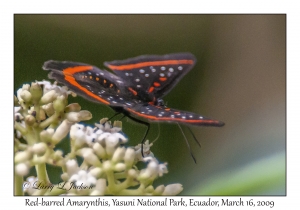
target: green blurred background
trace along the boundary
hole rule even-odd
[[[161,162],[168,162],[169,173],[155,182],[155,185],[175,183],[183,184],[184,189],[181,195],[286,195],[286,189],[286,15],[281,15],[14,15],[14,85],[15,91],[25,82],[47,79],[47,73],[40,68],[49,59],[74,61],[92,64],[103,69],[103,62],[124,59],[144,54],[162,54],[178,52],[192,52],[197,58],[197,64],[164,99],[169,107],[190,111],[226,122],[223,128],[205,127],[190,127],[201,143],[203,148],[199,148],[186,128],[185,131],[197,160],[197,165],[193,162],[181,133],[176,124],[160,124],[160,136],[152,148],[153,153]],[[78,97],[69,102],[79,102],[83,108],[93,112],[93,119],[87,123],[92,124],[104,117],[113,116],[113,111],[104,105],[95,104]],[[139,143],[145,131],[145,127],[123,119],[123,130],[129,137],[129,145],[135,145]],[[51,182],[58,182],[60,170],[56,168],[49,168]],[[147,139],[154,140],[158,134],[158,126],[154,122]]]

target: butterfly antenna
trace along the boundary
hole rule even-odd
[[[181,131],[183,135],[189,150],[191,155],[193,159],[195,164],[196,164],[196,160],[193,154],[187,139],[184,133],[182,128],[178,122],[177,124]]]
[[[201,149],[201,144],[200,143],[197,139],[193,132],[192,131],[189,127],[187,127],[191,134],[192,134],[193,138],[195,141],[199,146]]]
[[[152,141],[152,144],[159,139],[160,133],[160,125],[161,124],[157,123],[158,127],[158,134],[156,138]]]
[[[145,125],[147,128],[147,129],[141,142],[141,151],[142,157],[144,157],[143,148],[143,147],[146,137],[148,134],[150,127],[150,123],[146,122],[143,121],[132,117],[128,115],[127,116],[128,118],[138,123]]]

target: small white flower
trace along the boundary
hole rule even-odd
[[[78,173],[72,175],[70,179],[68,180],[71,182],[75,182],[77,186],[80,186],[81,184],[86,185],[96,185],[96,178],[91,175],[91,174],[84,170],[80,170],[79,172],[78,170]]]
[[[65,95],[70,94],[70,90],[69,92],[66,86],[59,87],[61,86],[57,86],[57,84],[55,81],[52,85],[51,82],[45,80],[43,81],[37,81],[38,84],[43,85],[43,90],[44,94],[47,93],[52,90],[55,90],[56,93],[60,95]]]
[[[149,162],[146,169],[141,171],[141,178],[143,179],[147,179],[151,177],[154,177],[161,176],[165,173],[169,173],[168,172],[166,165],[167,165],[166,163],[162,164],[159,164],[158,160],[156,158],[152,157],[148,157],[144,158],[145,163],[146,162],[150,161]]]
[[[31,195],[37,190],[33,187],[32,187],[38,180],[38,178],[33,176],[30,176],[30,178],[29,176],[23,184],[23,191],[29,193],[27,194]]]
[[[162,175],[168,173],[167,164],[168,163],[162,163],[164,164],[159,164],[158,171],[158,175],[160,176],[164,176]]]
[[[75,143],[75,147],[79,147],[83,146],[86,142],[86,137],[84,129],[84,126],[80,124],[76,124],[72,126],[71,127],[70,133],[70,137]]]
[[[136,159],[139,161],[147,161],[146,157],[150,157],[149,161],[150,160],[151,160],[153,156],[154,158],[154,156],[152,152],[150,150],[151,146],[153,146],[153,143],[150,143],[149,145],[149,140],[148,140],[144,143],[143,148],[143,153],[144,157],[142,156],[141,149],[141,144],[138,144],[138,145],[134,147],[136,155]]]
[[[118,133],[114,133],[116,134],[111,134],[109,135],[105,138],[106,152],[108,155],[112,155],[116,149],[117,145],[118,147],[119,141],[119,137]]]

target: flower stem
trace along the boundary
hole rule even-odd
[[[37,175],[39,182],[50,183],[47,172],[46,168],[46,164],[45,163],[41,163],[36,165],[35,164]]]
[[[23,192],[23,177],[16,174],[15,173],[14,179],[15,191],[15,195],[19,196],[23,196],[24,195]]]

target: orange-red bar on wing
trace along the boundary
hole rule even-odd
[[[121,66],[112,65],[108,65],[109,68],[115,70],[128,70],[132,69],[141,68],[149,66],[156,66],[173,65],[188,64],[192,64],[195,62],[192,60],[165,60],[161,61],[152,61],[144,62],[133,64],[119,65]]]
[[[75,79],[73,76],[73,74],[77,73],[91,70],[94,67],[90,66],[75,66],[77,67],[72,67],[66,68],[63,72],[65,76],[65,78],[64,79],[70,83],[70,84],[79,89],[85,93],[89,96],[97,100],[98,101],[108,105],[109,104],[110,104],[109,102],[103,99],[97,95],[91,92],[84,87],[79,84]]]

